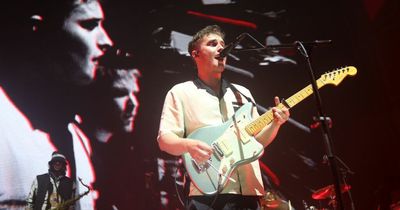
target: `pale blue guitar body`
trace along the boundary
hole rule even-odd
[[[209,161],[205,163],[196,163],[188,153],[183,154],[183,160],[187,171],[194,185],[204,194],[213,194],[221,191],[228,182],[233,171],[239,166],[257,160],[263,154],[264,148],[255,138],[246,132],[245,127],[247,125],[252,121],[251,115],[252,107],[252,103],[247,103],[240,108],[230,120],[221,125],[215,126],[209,126],[198,129],[189,135],[188,138],[196,139],[206,143],[214,148],[214,152]]]

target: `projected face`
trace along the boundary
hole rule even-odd
[[[117,74],[113,82],[111,94],[111,98],[110,103],[112,116],[110,116],[110,121],[115,130],[119,130],[125,132],[132,132],[134,126],[134,122],[137,112],[139,104],[136,95],[139,92],[138,79],[140,72],[136,69],[132,70],[117,70]]]
[[[102,25],[104,18],[103,12],[99,2],[94,0],[78,4],[72,11],[69,16],[65,19],[62,30],[66,33],[60,37],[64,39],[58,41],[64,49],[60,53],[62,71],[65,75],[67,80],[75,84],[84,85],[92,82],[95,76],[99,58],[103,55],[105,48],[109,47],[113,44],[107,33]]]

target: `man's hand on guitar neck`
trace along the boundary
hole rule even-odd
[[[273,121],[263,129],[256,135],[256,139],[261,143],[265,146],[264,147],[268,146],[275,138],[281,125],[285,123],[289,118],[290,114],[288,109],[285,107],[282,108],[274,107],[272,109]],[[280,105],[280,101],[279,97],[274,97],[274,102],[277,107],[279,103]]]
[[[286,122],[289,118],[290,114],[288,109],[286,107],[281,109],[277,108],[277,107],[273,107],[272,109],[274,120],[273,122],[277,124],[277,125],[281,125]],[[275,96],[274,99],[275,104],[276,106],[281,103],[279,97]]]
[[[207,161],[211,156],[213,152],[213,151],[212,147],[205,143],[198,140],[192,139],[185,139],[185,146],[187,151],[191,156],[197,163],[201,163]]]

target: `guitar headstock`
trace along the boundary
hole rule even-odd
[[[343,79],[347,76],[352,76],[356,75],[357,71],[357,69],[353,66],[347,66],[324,74],[322,75],[321,76],[319,80],[325,84],[331,84],[336,85],[340,84]]]

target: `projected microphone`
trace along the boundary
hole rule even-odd
[[[225,47],[220,53],[218,57],[221,58],[223,58],[227,56],[245,37],[246,35],[246,33],[243,33],[241,34],[237,37],[236,38],[234,41],[227,45]]]

